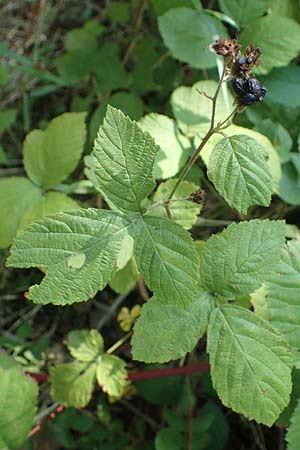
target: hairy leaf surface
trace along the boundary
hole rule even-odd
[[[104,288],[115,272],[117,258],[122,247],[123,238],[127,233],[128,223],[120,214],[110,211],[87,209],[79,209],[74,211],[50,216],[36,222],[20,233],[11,250],[11,255],[8,259],[7,266],[22,267],[37,267],[42,268],[46,275],[40,285],[35,285],[29,289],[28,298],[37,303],[63,305],[86,300],[94,296],[98,290]]]
[[[259,142],[245,135],[234,135],[223,139],[216,144],[210,156],[208,167],[208,177],[214,184],[219,193],[223,196],[230,206],[235,208],[242,214],[246,214],[249,207],[255,204],[265,206],[270,204],[273,187],[272,178],[268,168],[267,159],[267,153]]]
[[[160,150],[148,132],[143,132],[136,122],[131,120],[120,111],[112,107],[108,106],[106,115],[104,119],[103,125],[100,126],[91,157],[87,161],[88,167],[87,174],[95,186],[103,195],[112,208],[131,214],[142,212],[141,201],[149,195],[155,186],[153,175],[153,169],[156,153]]]
[[[249,420],[253,419],[268,426],[272,426],[280,413],[288,404],[292,387],[291,378],[291,354],[288,346],[282,338],[274,332],[268,323],[251,312],[243,308],[229,305],[225,305],[215,309],[211,315],[208,330],[208,352],[210,356],[211,372],[213,384],[224,405],[246,416]]]
[[[134,327],[134,334],[132,339],[133,353],[133,358],[142,361],[149,363],[157,362],[162,363],[171,360],[181,358],[188,352],[192,351],[198,341],[202,336],[207,326],[210,307],[205,293],[199,292],[195,297],[194,302],[186,309],[170,304],[167,305],[161,301],[159,296],[152,297],[142,308],[140,317],[138,318]]]
[[[191,238],[189,234],[179,225],[169,220],[150,216],[145,216],[136,223],[135,230],[135,256],[138,268],[149,288],[159,295],[161,301],[171,304],[176,304],[182,306],[190,303],[197,289],[198,285],[199,273],[198,268],[199,258]]]
[[[281,249],[284,245],[285,233],[285,226],[283,221],[256,220],[252,220],[248,222],[241,222],[238,224],[232,224],[223,232],[210,238],[202,246],[200,250],[200,258],[201,286],[213,295],[227,299],[232,299],[241,294],[249,294],[258,289],[267,276],[274,268],[281,255]]]

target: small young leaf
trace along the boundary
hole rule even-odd
[[[225,305],[215,309],[211,315],[208,330],[208,345],[207,349],[210,356],[211,372],[213,384],[224,405],[246,416],[249,420],[253,419],[268,426],[272,426],[280,413],[288,403],[292,387],[291,378],[291,354],[288,346],[282,338],[274,332],[268,323],[246,309],[229,305]]]
[[[157,145],[159,145],[160,149],[157,154],[154,169],[154,177],[157,179],[165,179],[175,176],[184,165],[189,156],[191,145],[189,140],[181,134],[174,120],[161,114],[152,113],[146,115],[139,123],[142,129],[149,132],[154,139]]]
[[[201,274],[200,279],[200,283],[202,287],[213,295],[227,300],[232,299],[242,294],[250,294],[260,287],[262,282],[266,279],[268,274],[273,270],[281,255],[280,253],[285,241],[285,226],[283,221],[256,220],[252,220],[248,222],[241,222],[238,224],[231,224],[226,230],[219,234],[209,238],[207,242],[203,244],[200,250],[200,268]]]
[[[290,241],[282,250],[281,259],[268,277],[266,286],[268,291],[267,300],[267,311],[272,325],[283,337],[290,345],[299,351],[300,343],[300,305],[299,301],[300,283],[300,241]]]
[[[169,220],[150,216],[146,216],[138,221],[135,226],[135,235],[136,235],[134,252],[138,268],[149,288],[159,295],[161,302],[183,306],[190,303],[198,287],[199,272],[198,267],[199,260],[197,252],[190,236],[181,226]]]
[[[81,362],[79,363],[75,362],[51,367],[49,371],[50,374],[49,381],[51,385],[51,395],[55,401],[57,401],[68,407],[84,408],[89,402],[91,398],[96,376],[96,364],[86,363]]]
[[[291,19],[284,17],[271,15],[257,19],[248,25],[241,34],[239,40],[242,45],[246,47],[249,43],[253,43],[263,49],[263,53],[261,59],[261,63],[256,70],[259,73],[267,73],[274,67],[286,66],[298,54],[300,45],[300,27],[298,23]],[[285,32],[289,29],[289,33]]]
[[[80,361],[86,362],[94,360],[98,356],[102,354],[104,349],[104,345],[103,338],[97,330],[92,329],[90,330],[76,330],[72,331],[68,334],[68,338],[67,345],[70,352],[72,356]]]
[[[24,214],[41,198],[42,194],[41,190],[29,181],[28,179],[20,177],[12,177],[10,178],[4,178],[0,180],[0,209],[1,213],[0,228],[0,248],[8,247],[11,243],[17,232]]]
[[[47,189],[55,186],[65,179],[76,167],[79,161],[83,149],[85,138],[85,113],[65,113],[52,120],[45,131],[38,130],[34,130],[27,135],[24,144],[24,164],[26,172],[33,182],[40,186]]]
[[[117,398],[121,397],[127,385],[128,386],[126,365],[124,361],[120,358],[114,355],[105,354],[98,360],[97,365],[96,374],[97,380],[103,391],[107,393],[110,396],[117,397]]]
[[[155,296],[150,299],[142,308],[140,317],[138,318],[134,327],[134,333],[132,339],[132,344],[133,348],[132,353],[134,359],[148,363],[152,363],[157,362],[161,363],[176,359],[183,357],[186,353],[192,351],[200,337],[198,317],[187,310],[172,304],[167,305],[160,301],[160,298]]]
[[[163,15],[158,18],[159,29],[165,44],[169,49],[174,57],[183,62],[187,63],[192,67],[197,68],[210,68],[216,65],[216,56],[210,52],[207,47],[214,39],[213,35],[219,35],[225,37],[227,33],[221,22],[214,18],[191,8],[172,8]]]
[[[198,190],[198,186],[188,181],[182,181],[174,195],[170,204],[170,210],[172,215],[172,219],[183,227],[189,229],[192,227],[203,206],[186,199],[190,196],[190,194]],[[160,184],[153,197],[153,204],[161,200],[165,200],[171,192],[176,183],[177,179],[171,179]],[[167,217],[166,211],[163,206],[157,206],[149,211],[152,216]]]
[[[208,169],[208,177],[214,184],[219,193],[223,196],[230,206],[235,208],[242,214],[246,214],[249,207],[256,204],[264,206],[269,206],[273,189],[272,178],[267,165],[267,154],[263,147],[255,140],[245,135],[235,135],[224,139],[217,143],[212,152],[209,160]]]
[[[20,227],[24,228],[33,222],[43,217],[64,211],[74,210],[80,207],[77,202],[72,199],[63,193],[57,192],[47,192],[45,195],[40,197],[31,207],[27,209],[21,220]]]
[[[37,303],[45,304],[50,303],[58,305],[64,305],[86,300],[94,296],[98,290],[104,288],[115,272],[117,258],[122,246],[122,241],[127,232],[128,222],[117,213],[111,211],[88,209],[80,209],[70,212],[53,215],[36,222],[20,233],[11,250],[11,254],[7,262],[8,266],[23,267],[42,267],[46,275],[40,285],[32,286],[29,290],[28,298]],[[77,258],[79,253],[85,255],[84,264],[74,265],[74,254]],[[80,262],[84,261],[81,255]]]
[[[153,139],[150,134],[141,130],[137,123],[131,120],[120,111],[109,106],[103,124],[100,128],[97,136],[87,172],[88,176],[95,185],[96,188],[102,193],[109,204],[115,209],[131,214],[136,214],[142,211],[140,204],[143,199],[148,196],[155,187],[155,183],[153,177],[153,167],[156,154],[159,149],[155,144]]]
[[[286,439],[288,446],[288,450],[298,450],[299,446],[300,438],[300,400],[298,400],[298,403],[295,409],[291,418],[291,421],[290,426],[286,435]]]
[[[33,425],[36,412],[37,412],[37,401],[38,391],[37,384],[29,377],[24,374],[12,358],[2,353],[0,355],[0,449],[7,450],[19,449],[27,438],[28,433]]]

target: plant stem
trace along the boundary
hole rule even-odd
[[[215,120],[217,100],[221,87],[223,81],[226,73],[227,66],[225,64],[215,93],[214,96],[210,98],[212,102],[212,112],[210,126],[206,134],[198,147],[190,158],[186,164],[177,181],[174,187],[169,195],[163,203],[168,217],[170,220],[172,217],[170,209],[170,203],[177,189],[188,173],[197,159],[200,153],[212,135],[219,132],[224,124],[230,120],[237,113],[237,107],[230,113],[226,119],[222,121],[215,125]]]

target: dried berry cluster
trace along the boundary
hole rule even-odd
[[[212,44],[210,48],[218,54],[224,56],[224,63],[229,69],[229,79],[232,83],[233,89],[236,95],[236,102],[240,110],[247,106],[249,106],[262,101],[266,93],[266,88],[253,76],[251,74],[252,69],[259,64],[262,51],[260,48],[256,48],[251,44],[247,47],[244,55],[241,54],[241,45],[234,39],[230,40],[230,39],[221,38],[216,43]]]

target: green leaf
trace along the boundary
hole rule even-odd
[[[88,79],[92,70],[91,64],[92,56],[90,52],[86,52],[81,50],[72,50],[62,55],[55,59],[55,62],[57,66],[58,72],[62,80],[68,84],[73,85],[80,82],[85,81]]]
[[[84,408],[89,402],[91,398],[95,380],[96,372],[96,365],[95,363],[73,362],[52,367],[48,370],[50,375],[49,380],[51,387],[51,395],[54,400],[68,407]]]
[[[29,377],[24,374],[13,359],[2,352],[0,355],[0,443],[1,449],[19,449],[27,438],[28,433],[34,424],[34,420],[37,410],[37,403],[38,391],[37,384]]]
[[[298,403],[291,418],[291,422],[290,426],[286,435],[286,439],[288,446],[288,450],[298,450],[299,446],[300,438],[300,400],[298,400]]]
[[[180,432],[179,430],[174,427],[170,428],[164,428],[160,429],[156,435],[155,440],[155,450],[182,450],[184,443],[184,437]]]
[[[215,309],[211,315],[208,330],[208,345],[207,349],[210,357],[211,371],[213,385],[224,405],[246,416],[249,420],[253,419],[268,426],[272,426],[280,413],[289,402],[289,398],[292,387],[291,378],[291,354],[288,346],[282,338],[274,332],[268,323],[246,309],[229,305],[225,305]]]
[[[246,128],[234,125],[232,125],[226,129],[226,135],[234,136],[242,134],[254,139],[260,143],[264,148],[268,155],[268,161],[267,161],[270,173],[271,173],[273,181],[274,192],[277,193],[279,192],[279,187],[281,175],[281,167],[279,155],[267,137],[251,129]],[[210,156],[213,150],[213,147],[223,138],[218,134],[214,134],[209,140],[201,152],[201,156],[207,167],[208,165]],[[200,141],[204,136],[206,131],[205,129],[199,132],[195,140],[195,145],[198,146]]]
[[[137,320],[134,326],[134,333],[132,339],[132,353],[134,359],[148,363],[152,363],[157,362],[161,363],[180,358],[184,356],[187,352],[191,352],[202,335],[207,325],[208,319],[206,312],[206,303],[204,305],[203,323],[201,328],[199,320],[199,314],[195,314],[195,305],[189,309],[184,309],[175,305],[170,304],[166,305],[159,297],[153,296],[142,308],[141,315]],[[201,296],[197,300],[200,304]],[[205,296],[203,301],[206,302]]]
[[[76,209],[80,207],[77,202],[73,200],[65,194],[57,192],[48,192],[39,198],[31,207],[27,209],[21,220],[20,227],[25,228],[34,221],[42,218],[42,217],[58,213],[63,211],[67,211]]]
[[[149,288],[159,295],[161,302],[183,306],[190,303],[197,289],[199,276],[198,268],[199,258],[190,235],[179,225],[169,220],[150,216],[146,216],[138,221],[135,226],[135,246],[134,253],[139,271]]]
[[[157,15],[161,15],[163,14],[170,9],[180,7],[190,7],[192,3],[191,0],[151,0],[154,10]]]
[[[197,91],[204,92],[211,97],[215,94],[217,87],[217,82],[209,80],[195,83],[192,87],[180,86],[173,91],[171,98],[171,104],[174,116],[177,121],[182,132],[189,137],[194,137],[199,130],[207,130],[210,124],[212,109],[212,101]],[[229,115],[232,110],[233,97],[226,87],[226,84],[223,84],[223,88],[218,96],[216,110],[216,122],[223,120]],[[205,127],[201,124],[206,124],[206,127]]]
[[[125,389],[128,384],[127,377],[126,363],[120,358],[114,355],[105,354],[98,360],[97,364],[96,375],[98,384],[101,386],[102,390],[110,396],[117,397],[121,397]]]
[[[282,249],[282,254],[280,260],[273,271],[270,273],[266,287],[268,292],[267,299],[267,306],[268,316],[272,325],[295,350],[297,352],[300,347],[300,305],[299,301],[300,281],[300,241],[296,240],[294,241],[289,241],[287,245]]]
[[[300,67],[295,65],[290,65],[287,67],[282,67],[272,70],[272,72],[262,79],[268,88],[268,99],[274,103],[282,105],[288,107],[300,107]]]
[[[103,125],[100,127],[89,162],[89,166],[87,170],[87,175],[91,180],[97,189],[102,193],[106,200],[112,208],[131,214],[135,214],[142,212],[141,201],[151,193],[155,186],[153,175],[153,167],[156,154],[159,149],[155,144],[153,139],[150,134],[141,130],[137,123],[131,120],[120,111],[112,107],[108,106]]]
[[[5,109],[7,110],[0,111],[0,134],[2,133],[11,127],[15,121],[16,120],[17,110],[13,109]]]
[[[113,22],[117,22],[124,23],[129,22],[130,18],[130,5],[124,2],[120,2],[118,1],[109,5],[107,9],[106,10],[107,17]]]
[[[266,12],[269,5],[271,3],[270,0],[257,0],[254,2],[250,2],[246,0],[218,0],[221,10],[227,15],[232,18],[236,21],[243,26],[255,19],[262,16]]]
[[[154,168],[154,177],[157,179],[165,179],[175,176],[184,165],[190,154],[191,145],[189,140],[181,134],[174,120],[161,114],[152,113],[145,116],[139,123],[142,129],[149,132],[154,139],[156,143],[160,148],[156,156]]]
[[[291,158],[290,152],[293,145],[293,141],[290,135],[286,129],[280,123],[276,123],[269,119],[264,119],[257,124],[254,128],[254,130],[259,132],[269,138],[272,144],[277,151],[279,155],[281,163],[284,163],[290,160]]]
[[[173,220],[185,228],[190,229],[195,222],[197,217],[200,213],[202,208],[202,204],[197,204],[187,199],[190,195],[192,193],[198,190],[198,186],[188,181],[183,181],[181,183],[176,191],[170,204],[170,209]],[[159,186],[153,197],[153,203],[155,203],[166,199],[171,192],[176,183],[176,178],[162,183]],[[163,206],[158,206],[154,208],[150,207],[150,212],[152,216],[167,217],[166,211]]]
[[[0,67],[0,86],[4,86],[8,83],[9,79],[9,73],[6,68],[2,65]]]
[[[261,59],[261,63],[256,70],[257,73],[264,74],[270,72],[271,68],[277,67],[286,66],[292,59],[298,55],[300,44],[300,25],[293,20],[285,17],[281,17],[272,15],[268,15],[268,16],[255,20],[248,25],[241,34],[239,40],[242,45],[245,46],[252,42],[263,49],[263,53]],[[287,34],[286,30],[290,30]]]
[[[82,154],[85,138],[85,113],[65,113],[52,120],[45,131],[38,130],[34,130],[27,135],[24,144],[24,164],[26,172],[33,182],[47,189],[55,186],[65,179],[76,167]]]
[[[279,194],[282,199],[287,203],[293,205],[300,205],[300,193],[299,178],[299,174],[293,162],[289,162],[282,165],[282,176],[280,182],[280,189]]]
[[[221,22],[201,11],[200,12],[190,8],[180,7],[182,8],[173,8],[158,18],[158,25],[165,44],[171,52],[172,56],[182,62],[187,63],[194,68],[210,68],[216,66],[216,56],[212,53],[210,53],[207,47],[219,36],[227,37],[227,32]]]
[[[209,238],[207,242],[203,244],[200,250],[200,272],[201,270],[200,285],[214,296],[228,300],[233,299],[242,294],[250,294],[259,288],[269,273],[273,270],[281,255],[280,251],[284,244],[285,240],[285,228],[284,221],[275,221],[263,220],[261,221],[256,219],[248,222],[232,223],[226,230],[219,234]]]
[[[11,243],[16,234],[21,222],[22,217],[26,211],[32,207],[40,198],[42,194],[39,188],[33,185],[28,179],[19,177],[13,177],[9,178],[4,178],[0,180],[0,209],[1,213],[0,230],[0,248],[8,247]]]
[[[127,232],[128,222],[120,215],[111,211],[88,209],[79,209],[68,213],[62,213],[47,217],[31,225],[19,234],[11,250],[11,255],[7,261],[7,266],[22,267],[37,267],[42,268],[46,275],[40,285],[34,285],[29,289],[28,298],[34,302],[44,304],[52,303],[56,305],[64,305],[87,300],[95,295],[97,291],[104,288],[115,272],[117,258],[122,246],[122,241]]]
[[[210,156],[208,167],[208,177],[214,184],[217,190],[225,199],[230,206],[235,208],[242,214],[246,214],[250,206],[255,205],[269,206],[273,189],[272,178],[267,165],[267,155],[262,145],[252,138],[245,135],[234,135],[223,139],[216,144]]]
[[[93,360],[104,352],[104,344],[103,339],[101,335],[98,331],[94,329],[89,330],[76,330],[72,331],[68,334],[68,338],[67,345],[70,352],[72,356],[80,361],[84,362],[88,362]]]
[[[131,119],[138,120],[142,117],[143,111],[143,103],[140,97],[134,93],[130,92],[117,92],[102,101],[98,108],[94,112],[91,119],[89,130],[89,137],[91,142],[93,142],[97,135],[98,130],[100,125],[103,121],[108,105],[109,105],[121,110],[124,114],[128,115]]]
[[[119,45],[115,42],[108,42],[101,47],[95,54],[93,61],[90,61],[90,66],[92,63],[93,71],[95,72],[100,92],[100,93],[104,94],[108,91],[124,88],[128,86],[128,76],[121,61],[119,54]]]
[[[134,66],[131,72],[132,82],[134,89],[140,95],[150,91],[154,91],[158,90],[157,77],[154,78],[154,72],[156,68],[161,66],[156,64],[159,59],[161,55],[157,52],[157,41],[155,36],[145,38],[137,42],[133,56],[134,60]]]
[[[139,275],[134,259],[131,259],[123,269],[117,271],[109,283],[110,288],[114,290],[117,294],[125,294],[129,292],[135,285],[138,279]]]

